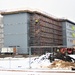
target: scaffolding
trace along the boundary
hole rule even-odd
[[[62,32],[62,27],[61,22],[58,21],[53,19],[39,14],[33,13],[30,18],[30,29],[29,34],[30,40],[29,45],[32,46],[56,46],[61,45],[62,46],[63,45]],[[36,51],[37,54],[38,49],[32,51]],[[38,50],[41,52],[43,52],[43,50]]]
[[[63,45],[62,40],[62,27],[61,23],[55,20],[45,17],[41,15],[35,14],[34,13],[31,17],[30,26],[30,40],[31,38],[30,42],[31,40],[30,45],[35,46],[33,45],[40,46],[40,45],[43,46],[49,46],[53,45],[51,46],[59,45]]]

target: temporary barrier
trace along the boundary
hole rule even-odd
[[[7,54],[13,53],[13,48],[9,48],[5,47],[1,49],[1,53],[9,53]]]

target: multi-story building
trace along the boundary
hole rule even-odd
[[[48,16],[47,15],[40,12],[34,11],[25,10],[22,10],[18,11],[8,12],[4,12],[1,14],[5,17],[3,17],[4,29],[4,46],[7,47],[19,47],[18,52],[19,53],[28,53],[28,46],[54,46],[63,45],[62,32],[62,26],[60,21],[59,23],[59,19],[56,19],[52,17]]]
[[[18,49],[17,53],[18,52],[20,54],[27,54],[28,52],[28,47],[31,46],[59,46],[72,47],[75,45],[72,43],[75,43],[74,37],[75,37],[74,25],[75,25],[74,23],[68,20],[58,19],[55,18],[47,15],[47,14],[42,13],[37,11],[25,10],[18,10],[18,11],[2,12],[3,17],[4,31],[4,47],[17,47]],[[32,50],[35,51],[32,53],[36,53],[39,52],[43,53],[47,50],[49,51],[51,50],[46,48],[38,49],[37,48]],[[71,28],[69,27],[70,25],[71,27]]]

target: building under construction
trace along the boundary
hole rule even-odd
[[[35,12],[35,13],[31,15],[30,20],[30,33],[29,31],[30,35],[29,35],[31,40],[30,41],[30,45],[35,46],[50,46],[63,45],[62,40],[62,27],[61,22],[58,21],[58,20],[51,17],[49,17],[45,15]]]
[[[53,17],[49,16],[46,14],[40,12],[28,10],[18,10],[18,11],[2,12],[3,17],[4,31],[4,47],[16,47],[18,48],[17,52],[20,54],[27,54],[28,52],[28,47],[31,46],[64,46],[63,43],[63,30],[62,21],[61,19],[57,19]],[[38,49],[36,48],[31,50],[33,51],[31,52],[35,53],[39,52],[44,53],[46,50],[49,51],[51,50],[46,48],[46,49],[41,48],[43,49]]]

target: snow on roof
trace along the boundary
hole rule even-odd
[[[42,15],[52,19],[58,21],[60,21],[65,22],[63,21],[69,22],[73,24],[75,24],[75,23],[67,19],[59,18],[56,17],[50,14],[45,12],[38,9],[25,8],[16,8],[18,9],[13,9],[5,10],[0,13],[3,15],[7,15],[12,14],[23,13],[27,12],[28,13],[34,13]]]
[[[42,15],[47,17],[58,21],[62,19],[60,19],[52,15],[40,10],[36,9],[28,9],[30,8],[26,9],[27,8],[23,9],[25,8],[21,9],[23,8],[19,9],[15,9],[7,10],[3,12],[0,13],[3,15],[7,15],[12,14],[23,13],[27,12],[28,13],[34,13]]]

